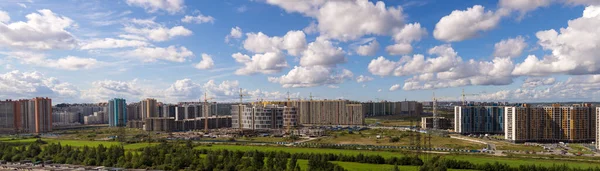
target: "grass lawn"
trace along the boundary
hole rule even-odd
[[[302,148],[291,147],[271,146],[255,146],[221,145],[212,145],[211,147],[207,146],[199,146],[195,149],[204,149],[219,150],[224,149],[231,150],[250,151],[254,150],[263,151],[283,151],[291,153],[327,153],[338,154],[357,155],[361,153],[365,155],[380,155],[385,158],[394,156],[399,157],[404,155],[398,152],[375,151],[361,150],[328,149]],[[516,167],[520,165],[525,165],[534,164],[547,166],[554,164],[566,164],[571,167],[577,167],[586,168],[599,166],[600,163],[565,161],[558,160],[540,159],[519,158],[499,157],[495,157],[483,155],[461,155],[453,154],[451,155],[444,155],[444,157],[468,161],[478,164],[491,163],[497,162],[509,164],[511,166]]]
[[[330,133],[331,136],[318,139],[310,142],[314,143],[337,144],[349,144],[372,145],[379,145],[402,146],[410,146],[410,141],[409,132],[400,130],[374,129],[370,129],[368,130],[361,131],[357,133],[350,134],[345,131],[338,131]],[[487,146],[483,144],[447,137],[435,136],[433,134],[431,141],[432,147],[446,148],[463,149],[471,150],[472,149],[481,149]],[[399,137],[401,141],[397,142],[390,142],[391,137]],[[425,134],[420,134],[421,140]],[[379,135],[383,136],[379,139],[377,139],[378,134]]]
[[[238,150],[243,151],[251,151],[255,150],[262,151],[283,151],[291,153],[326,153],[339,154],[356,155],[360,154],[369,155],[379,155],[385,158],[394,157],[400,157],[404,154],[397,152],[379,151],[357,150],[332,149],[327,149],[305,148],[292,147],[274,146],[253,146],[231,145],[213,145],[211,146],[199,146],[194,148],[198,149],[202,149],[219,150],[225,149],[234,151]]]
[[[47,142],[50,143],[59,143],[62,145],[69,145],[75,147],[85,147],[83,146],[95,147],[99,146],[101,144],[106,147],[112,146],[115,145],[120,145],[120,143],[118,142],[106,141],[101,141],[79,140],[66,140],[58,139],[42,138],[42,140]],[[150,145],[156,145],[159,143],[135,143],[133,144],[128,144],[124,145],[124,149],[129,150],[141,149]],[[34,142],[38,139],[32,138],[27,139],[10,140],[2,141],[4,142]]]
[[[380,164],[372,164],[362,163],[348,162],[332,161],[332,163],[337,164],[341,166],[349,171],[391,171],[394,167],[394,165]],[[418,167],[416,166],[398,166],[399,170],[404,171],[418,171]]]
[[[548,166],[555,164],[559,165],[566,164],[570,167],[576,167],[585,168],[596,167],[600,166],[600,163],[583,162],[552,160],[541,159],[523,158],[496,157],[479,155],[445,155],[444,157],[448,158],[452,158],[458,160],[465,160],[477,164],[492,163],[497,162],[501,163],[505,163],[513,167],[516,167],[522,165],[529,165],[533,164],[537,165]]]

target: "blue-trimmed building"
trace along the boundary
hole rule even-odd
[[[505,123],[504,115],[505,111],[504,106],[455,106],[455,111],[454,128],[455,132],[463,134],[500,134],[504,133],[504,121]]]
[[[126,100],[121,98],[115,98],[110,100],[109,99],[108,105],[109,125],[111,127],[122,127],[126,126],[127,120],[127,107]]]

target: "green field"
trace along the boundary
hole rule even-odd
[[[370,164],[364,163],[346,162],[332,161],[331,163],[337,164],[341,166],[349,171],[391,171],[394,167],[394,165],[380,164]],[[399,170],[404,171],[418,171],[418,166],[398,166]]]
[[[469,161],[475,164],[494,163],[494,162],[505,163],[513,167],[516,167],[522,165],[529,165],[533,164],[537,165],[548,166],[555,164],[559,165],[566,164],[571,167],[576,167],[585,168],[596,167],[600,166],[600,163],[584,162],[567,161],[561,160],[535,159],[531,158],[518,158],[500,157],[496,157],[480,155],[445,155],[446,158],[452,158],[458,160],[464,160]]]
[[[265,151],[283,151],[291,153],[328,153],[337,154],[356,155],[360,154],[369,155],[379,155],[385,158],[394,157],[400,157],[404,155],[399,152],[376,151],[360,150],[329,149],[304,148],[273,146],[252,146],[230,145],[214,145],[210,146],[199,146],[195,149],[200,149],[221,150],[225,149],[230,150],[250,151],[254,150]],[[444,155],[444,157],[459,160],[469,161],[476,164],[492,163],[496,162],[505,163],[511,166],[516,167],[520,165],[528,165],[532,164],[548,166],[554,164],[566,164],[572,167],[576,167],[587,168],[600,166],[600,163],[584,162],[568,161],[544,159],[520,158],[498,157],[483,155],[470,155],[466,154],[462,155],[453,154],[451,155]]]
[[[103,141],[78,140],[66,140],[58,139],[42,138],[42,140],[48,143],[59,143],[62,145],[69,145],[75,147],[82,147],[86,146],[95,147],[99,146],[101,144],[106,147],[113,146],[117,146],[121,144],[119,142]],[[144,143],[135,143],[133,144],[128,144],[124,145],[124,149],[129,150],[141,149],[150,145],[155,145],[159,143],[150,143],[152,144]],[[20,142],[25,143],[30,142],[34,142],[38,139],[32,138],[28,138],[30,139],[25,139],[9,140],[11,139],[0,140],[0,141],[5,142],[10,142],[15,143]]]
[[[302,148],[294,147],[272,146],[252,146],[230,145],[213,145],[211,146],[199,146],[194,148],[197,149],[223,150],[225,149],[227,150],[238,151],[236,150],[243,151],[251,151],[255,150],[264,151],[283,151],[291,153],[328,153],[337,154],[356,155],[360,154],[369,155],[379,155],[385,158],[394,157],[400,157],[404,155],[399,152],[379,151],[357,150],[332,149],[328,149],[322,148],[319,149],[315,148]]]
[[[334,144],[349,144],[372,145],[406,146],[410,146],[411,140],[409,136],[409,132],[401,130],[377,129],[369,129],[358,132],[354,132],[351,134],[346,131],[333,131],[329,133],[332,136],[324,137],[309,142],[313,143]],[[432,147],[444,148],[461,149],[469,150],[476,149],[481,149],[487,146],[483,144],[448,137],[438,136],[433,135],[431,139],[431,143]],[[400,141],[396,142],[391,142],[392,137],[398,137]],[[425,136],[425,134],[418,134],[422,136]],[[382,136],[378,139],[377,136]]]

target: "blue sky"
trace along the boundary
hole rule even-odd
[[[320,99],[340,98],[363,101],[376,100],[430,100],[433,93],[444,99],[456,100],[463,88],[471,100],[494,101],[595,101],[600,81],[599,70],[600,38],[600,8],[597,0],[510,0],[488,1],[467,0],[457,1],[425,0],[367,1],[286,1],[278,0],[226,1],[146,0],[90,1],[77,0],[63,1],[34,0],[30,1],[10,0],[0,2],[0,89],[0,99],[30,98],[34,96],[50,96],[57,102],[101,102],[113,97],[123,97],[133,102],[151,96],[165,102],[189,101],[196,100],[205,93],[217,100],[230,101],[237,99],[239,88],[243,88],[248,100],[285,98],[288,92],[295,98],[308,98],[310,93]]]

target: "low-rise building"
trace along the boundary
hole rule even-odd
[[[437,123],[437,129],[444,129],[444,130],[448,129],[452,129],[452,120],[448,118],[442,117],[422,117],[421,120],[421,128],[426,129],[434,129],[436,126]]]

